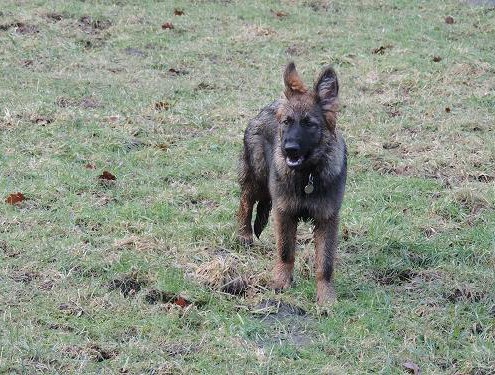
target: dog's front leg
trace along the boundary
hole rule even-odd
[[[292,280],[292,272],[294,267],[295,255],[295,249],[297,226],[297,219],[293,217],[275,210],[274,215],[274,221],[276,238],[277,258],[274,270],[274,283],[273,287],[277,290],[285,289],[291,286],[290,285]]]
[[[339,219],[337,215],[327,220],[319,220],[315,221],[314,238],[316,256],[315,259],[317,290],[317,302],[319,305],[332,304],[336,299],[336,295],[333,283],[333,263],[338,241],[338,227]]]

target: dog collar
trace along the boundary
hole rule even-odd
[[[312,174],[310,173],[308,178],[308,182],[304,188],[304,192],[309,195],[310,194],[314,191],[313,178]]]

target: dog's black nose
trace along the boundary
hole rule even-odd
[[[293,142],[288,142],[284,145],[284,149],[287,154],[288,155],[292,155],[297,156],[300,150],[300,146],[297,143]]]

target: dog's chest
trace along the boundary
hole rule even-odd
[[[315,219],[320,217],[322,213],[329,214],[332,210],[332,200],[328,190],[332,188],[324,182],[320,176],[311,174],[306,174],[284,179],[271,179],[270,187],[270,191],[275,204],[282,211],[295,216],[305,219]]]

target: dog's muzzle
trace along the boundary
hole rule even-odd
[[[298,144],[294,143],[287,143],[284,148],[284,149],[286,156],[286,161],[287,165],[291,168],[294,168],[300,166],[303,162],[305,158],[304,155],[300,155],[300,148]]]

